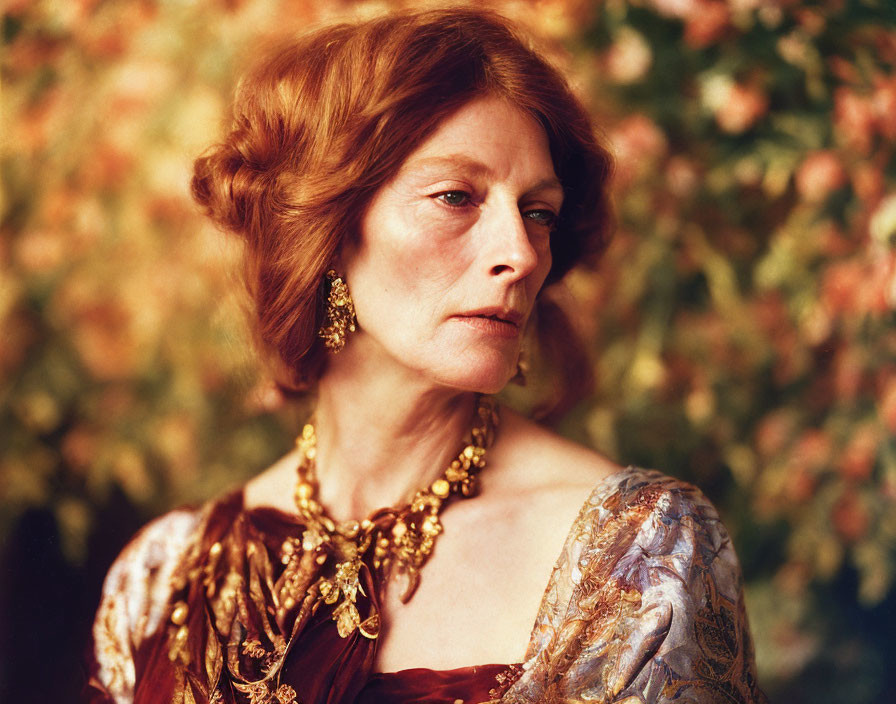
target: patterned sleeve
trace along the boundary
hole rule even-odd
[[[94,704],[104,703],[127,704],[132,703],[135,678],[134,652],[141,641],[158,627],[169,595],[171,575],[199,522],[198,512],[187,510],[175,510],[157,519],[142,529],[115,560],[106,577],[92,631],[93,647],[88,655],[89,678],[82,700]]]
[[[571,702],[590,701],[622,704],[680,702],[698,704],[722,702],[748,704],[767,702],[756,683],[751,641],[745,615],[739,565],[727,533],[711,503],[694,487],[654,472],[630,468],[619,482],[594,492],[575,523],[546,594],[531,640],[524,673],[501,702]]]

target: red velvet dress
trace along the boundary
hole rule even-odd
[[[729,538],[713,507],[695,487],[651,471],[631,467],[599,482],[570,529],[538,611],[522,665],[486,665],[441,672],[419,669],[383,674],[373,672],[377,643],[356,630],[342,639],[333,620],[341,604],[326,604],[315,590],[319,569],[299,518],[271,509],[244,510],[241,493],[232,493],[200,510],[176,510],[151,523],[130,543],[108,573],[94,627],[94,650],[87,701],[126,704],[231,702],[243,704],[352,704],[427,702],[513,704],[567,704],[574,701],[667,704],[766,703],[756,681],[752,645],[745,614],[739,566]],[[354,618],[363,620],[378,612],[381,589],[362,562]]]
[[[365,637],[357,629],[345,639],[339,635],[333,616],[335,606],[320,602],[313,608],[302,599],[321,567],[299,554],[284,557],[284,545],[304,533],[298,518],[270,508],[244,509],[242,492],[233,492],[205,509],[200,529],[167,581],[175,588],[166,601],[158,626],[137,644],[133,654],[135,683],[133,701],[142,704],[178,702],[208,702],[266,704],[351,704],[437,702],[483,702],[496,698],[511,684],[516,668],[495,664],[440,671],[415,668],[394,673],[373,673],[377,640]],[[381,588],[368,564],[362,563],[361,586],[355,604],[362,620],[378,610]],[[120,702],[94,677],[88,689],[90,702]],[[284,580],[294,580],[291,602],[283,604]]]

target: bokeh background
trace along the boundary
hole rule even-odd
[[[561,431],[621,461],[656,467],[699,484],[720,509],[741,555],[761,680],[774,703],[896,702],[896,328],[896,71],[896,4],[890,0],[555,0],[507,1],[490,3],[531,29],[572,79],[617,155],[618,234],[599,270],[575,272],[568,281],[575,318],[593,354],[598,386],[559,426]],[[219,135],[238,71],[270,37],[334,18],[371,15],[407,3],[306,0],[6,0],[2,23],[2,237],[0,248],[0,574],[0,700],[14,702],[74,702],[83,679],[80,662],[103,574],[119,549],[142,523],[177,504],[204,500],[248,478],[287,449],[305,408],[285,404],[259,371],[245,333],[234,269],[236,246],[202,220],[187,194],[192,159]],[[545,382],[537,376],[513,401],[524,406]]]

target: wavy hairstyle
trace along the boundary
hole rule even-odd
[[[464,8],[394,14],[358,23],[330,26],[285,43],[255,65],[239,82],[234,101],[231,129],[224,139],[195,161],[192,195],[219,226],[240,236],[245,242],[245,281],[254,305],[255,331],[261,345],[281,363],[280,387],[298,392],[314,385],[325,366],[325,348],[316,335],[324,320],[322,278],[345,238],[357,236],[364,211],[375,193],[396,173],[405,159],[449,115],[479,96],[498,95],[535,117],[546,131],[556,173],[564,188],[565,199],[551,244],[553,263],[546,285],[556,282],[576,263],[595,260],[606,245],[611,227],[607,192],[612,160],[596,138],[588,114],[558,71],[533,50],[506,19],[491,12]],[[556,351],[566,350],[558,369],[574,370],[567,339],[570,326],[541,306],[542,335]]]

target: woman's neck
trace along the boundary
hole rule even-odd
[[[325,373],[319,384],[315,422],[317,433],[317,453],[316,457],[320,501],[335,519],[364,518],[378,508],[399,504],[410,499],[415,492],[439,477],[458,450],[471,425],[475,399],[475,394],[437,386],[400,374],[379,373],[347,374],[333,368]]]

